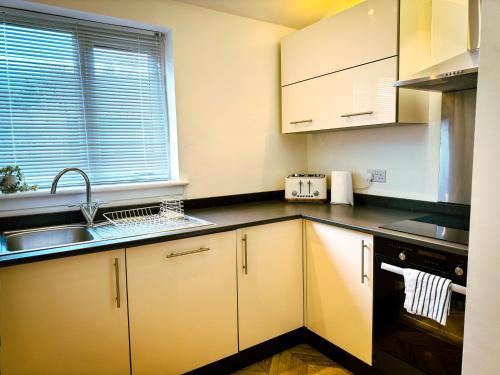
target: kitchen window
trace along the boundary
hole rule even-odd
[[[5,8],[0,8],[0,166],[20,165],[29,184],[36,184],[42,189],[48,188],[56,174],[65,167],[79,167],[89,174],[93,185],[111,185],[115,184],[166,181],[171,180],[170,145],[165,84],[165,35],[162,33]],[[81,186],[79,175],[68,175],[60,181],[62,186]]]

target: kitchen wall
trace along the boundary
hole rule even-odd
[[[291,172],[306,169],[306,141],[303,135],[285,137],[281,135],[280,113],[279,66],[279,42],[283,36],[294,30],[285,27],[219,12],[169,0],[39,0],[47,4],[172,28],[175,73],[180,176],[190,182],[186,189],[186,197],[195,198],[284,189],[284,176]]]
[[[434,120],[428,125],[405,125],[394,127],[340,131],[333,133],[321,133],[308,136],[308,168],[311,172],[328,174],[333,170],[348,170],[353,172],[355,192],[376,195],[434,201],[437,197],[437,187],[439,147],[439,131],[438,120]],[[378,183],[373,183],[369,186],[365,178],[366,172],[368,168],[386,169],[386,184]]]
[[[500,244],[497,234],[500,224],[500,169],[497,164],[500,159],[500,150],[498,143],[500,136],[500,129],[498,122],[498,105],[500,94],[500,38],[500,2],[496,0],[482,0],[483,29],[481,44],[481,59],[479,73],[474,151],[471,223],[468,264],[467,297],[465,320],[463,375],[488,374],[500,374],[500,321],[499,317],[500,307],[500,296],[498,289],[500,282]]]
[[[283,189],[283,177],[292,171],[327,172],[337,169],[355,171],[355,185],[361,187],[366,185],[362,179],[367,168],[382,168],[387,170],[387,184],[374,183],[367,189],[357,189],[361,193],[429,200],[437,200],[439,140],[440,94],[431,94],[429,125],[417,125],[329,132],[309,135],[282,135],[280,129],[279,40],[293,29],[168,0],[38,0],[36,2],[172,28],[180,170],[180,177],[189,181],[184,196],[194,198]],[[465,24],[467,0],[433,0],[432,21],[434,31],[432,43],[432,61],[436,62],[460,52],[465,44],[466,33],[449,32],[458,28],[450,24],[449,5],[453,6],[456,22]],[[332,8],[331,14],[351,5],[359,0],[346,0],[339,4],[339,8]]]
[[[441,95],[432,93],[430,96],[428,125],[401,125],[396,127],[349,130],[308,135],[308,168],[309,172],[328,173],[332,170],[349,170],[354,172],[354,185],[360,187],[368,186],[364,179],[367,168],[387,169],[387,183],[372,183],[369,188],[355,190],[360,193],[433,201],[437,200],[438,192]],[[467,46],[467,0],[432,0],[431,42],[431,64],[436,63],[464,51]]]

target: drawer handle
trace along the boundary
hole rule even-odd
[[[345,118],[358,116],[363,115],[370,115],[374,113],[374,111],[366,111],[362,112],[359,112],[343,114],[339,117]]]
[[[294,125],[296,124],[307,123],[311,123],[314,121],[311,119],[305,119],[307,120],[291,121],[290,124]]]
[[[182,252],[171,252],[171,253],[166,255],[166,258],[172,258],[187,255],[203,252],[208,251],[211,249],[208,247],[199,247],[201,248],[186,251]]]
[[[115,278],[116,298],[116,302],[117,308],[121,308],[121,299],[120,280],[119,262],[119,258],[115,258],[114,260]]]
[[[364,240],[362,240],[361,245],[361,283],[364,284],[365,277],[367,280],[369,275],[365,274],[365,248],[368,249],[369,249],[368,245],[367,244],[366,245]]]
[[[245,275],[248,274],[248,263],[247,254],[248,250],[247,245],[248,245],[247,240],[247,235],[245,234],[243,234],[241,240],[242,241],[243,255],[242,269]]]

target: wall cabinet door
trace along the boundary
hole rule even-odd
[[[127,249],[127,262],[132,370],[134,375],[151,374],[179,374],[202,366],[238,352],[237,332],[236,241],[235,231],[185,239]]]
[[[317,334],[365,362],[371,365],[372,359],[372,322],[373,284],[372,273],[373,237],[369,235],[328,225],[308,221],[306,227],[306,327]],[[363,270],[366,277],[362,278]]]
[[[398,45],[398,0],[367,0],[359,5],[302,29],[287,36],[283,39],[281,47],[282,57],[282,85],[286,85],[355,66],[397,55]]]
[[[392,86],[397,77],[397,57],[387,59],[288,86],[282,88],[282,129],[284,133],[288,133],[334,129],[392,123],[396,122],[396,88]]]
[[[124,250],[111,251],[64,258],[8,267],[0,270],[0,296],[1,373],[10,375],[21,374],[115,374],[120,375],[129,373],[129,353],[125,263]],[[120,297],[118,306],[117,291]]]
[[[242,350],[303,326],[303,266],[302,243],[302,220],[294,220],[246,228],[237,231],[238,235],[238,249],[237,253],[238,275],[239,344],[239,349]]]

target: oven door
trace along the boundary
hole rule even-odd
[[[403,308],[404,298],[404,276],[380,269],[382,261],[391,265],[391,261],[380,257],[375,257],[374,280],[374,366],[387,374],[409,374],[454,375],[461,373],[465,303],[465,296],[457,293],[452,293],[451,310],[445,327],[430,319],[410,314]],[[428,269],[421,270],[429,272]]]

